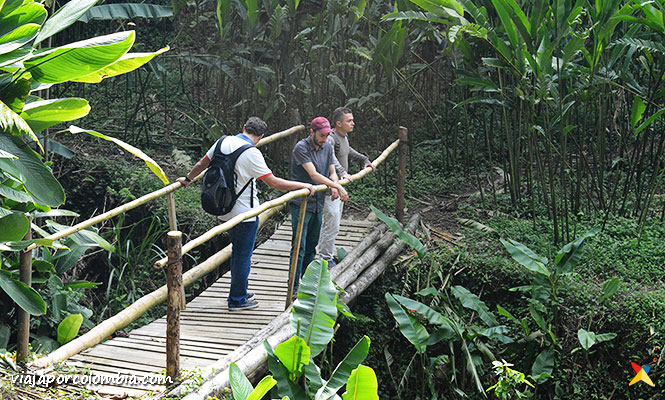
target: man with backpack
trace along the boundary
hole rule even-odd
[[[311,120],[310,131],[310,136],[299,141],[293,149],[290,168],[290,180],[316,184],[325,184],[330,188],[333,198],[339,198],[344,202],[348,201],[348,195],[344,188],[339,184],[335,168],[335,158],[332,144],[326,140],[332,130],[329,121],[323,117],[318,117]],[[293,294],[297,293],[300,279],[304,273],[306,268],[316,255],[316,247],[318,243],[321,228],[325,191],[317,193],[314,197],[308,200],[304,219],[298,256],[295,269],[296,276]],[[292,243],[291,256],[292,258],[295,242],[296,230],[298,223],[302,198],[296,198],[289,202],[292,221]]]
[[[216,141],[186,176],[176,180],[186,187],[197,176],[210,165],[210,170],[221,164],[231,165],[235,157],[232,177],[225,176],[228,182],[233,182],[232,209],[219,217],[226,221],[259,205],[255,181],[262,181],[272,188],[287,191],[307,188],[312,196],[315,192],[313,186],[308,183],[287,180],[274,176],[266,164],[263,155],[255,146],[266,132],[267,124],[257,117],[250,117],[244,125],[242,133],[234,136],[224,136]],[[252,217],[235,226],[228,231],[232,245],[231,266],[231,283],[228,301],[228,310],[233,311],[254,309],[260,305],[254,298],[254,294],[247,291],[252,256],[259,222],[258,217]],[[213,179],[206,174],[204,181]],[[204,182],[205,185],[210,186],[210,182]]]

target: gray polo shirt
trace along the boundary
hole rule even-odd
[[[329,166],[334,164],[334,151],[331,144],[327,142],[316,151],[310,135],[308,137],[299,141],[295,146],[292,153],[289,176],[291,180],[318,185],[319,183],[313,181],[302,165],[308,162],[312,162],[317,172],[329,179]],[[325,191],[315,193],[314,198],[309,198],[307,205],[307,212],[318,213],[322,212],[325,198]],[[302,197],[290,200],[290,204],[300,206],[302,201]]]

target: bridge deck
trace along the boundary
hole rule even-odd
[[[185,310],[181,311],[180,356],[181,368],[189,370],[210,365],[243,344],[284,310],[287,290],[291,236],[291,222],[287,221],[279,227],[268,240],[255,249],[249,281],[249,290],[255,293],[260,305],[257,309],[229,313],[226,301],[230,283],[230,272],[226,273],[216,282],[187,305]],[[111,385],[87,385],[100,393],[113,394],[142,395],[149,391],[160,392],[166,387],[150,380],[166,368],[165,342],[166,316],[143,327],[133,330],[125,337],[115,337],[72,357],[66,364],[90,370],[90,377],[129,375],[149,378],[142,382],[115,382]],[[372,222],[344,219],[335,245],[349,251],[359,243],[372,225]]]

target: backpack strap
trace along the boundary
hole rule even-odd
[[[213,152],[213,156],[211,160],[210,159],[210,164],[213,164],[213,160],[222,156],[224,154],[221,152],[221,148],[222,142],[229,136],[225,135],[224,134],[217,142],[217,144],[214,151]]]
[[[235,165],[237,160],[241,154],[250,148],[255,147],[250,144],[245,144],[234,151],[229,155],[229,159],[231,164],[235,170]],[[240,197],[240,196],[249,185],[254,181],[252,177],[243,187],[243,188],[236,193],[236,198]],[[253,185],[251,186],[250,201],[250,207],[254,208],[253,207]]]

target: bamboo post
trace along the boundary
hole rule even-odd
[[[180,316],[181,294],[183,285],[182,270],[182,233],[178,231],[172,231],[168,233],[168,250],[167,289],[168,293],[167,300],[167,321],[166,344],[166,365],[167,375],[174,383],[179,377],[180,363],[180,350],[179,346],[180,332]]]
[[[168,214],[170,229],[172,231],[176,231],[178,230],[177,225],[176,210],[174,196],[174,194],[175,193],[171,192],[167,194],[167,202]]]
[[[295,279],[299,279],[296,275],[296,265],[297,265],[303,229],[308,197],[304,197],[301,204],[299,217],[296,230],[295,242],[293,245],[293,251],[291,259],[289,282],[286,301],[285,305],[285,309],[288,309],[292,302],[292,296],[295,283]]]
[[[30,314],[26,311],[19,307],[18,306],[17,323],[18,321],[17,346],[17,361],[21,364],[25,364],[29,358],[29,345],[30,323]],[[32,250],[23,250],[20,255],[19,280],[30,288],[32,281]],[[32,229],[29,223],[28,231],[25,236],[25,240],[32,240]],[[31,216],[27,216],[29,221]]]
[[[408,135],[408,128],[401,126],[399,128],[399,140],[398,163],[397,189],[396,204],[396,217],[398,221],[402,222],[404,217],[404,204],[405,188],[406,166]]]

